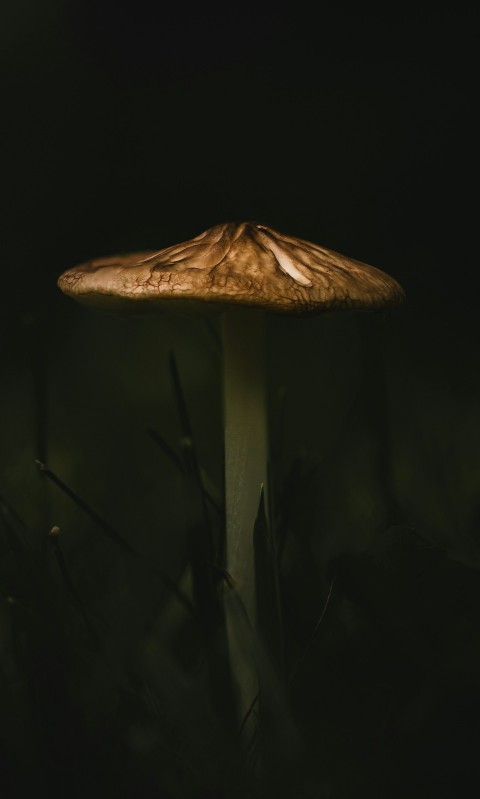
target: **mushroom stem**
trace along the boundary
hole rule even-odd
[[[230,308],[223,315],[224,373],[223,377],[224,401],[226,528],[225,567],[232,580],[238,602],[237,608],[227,607],[227,634],[231,671],[237,697],[238,720],[243,719],[257,691],[257,681],[252,647],[246,647],[245,624],[237,610],[240,602],[253,630],[256,622],[255,595],[254,526],[258,510],[262,483],[266,489],[268,448],[265,340],[265,315],[261,310]]]

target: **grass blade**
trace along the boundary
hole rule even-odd
[[[31,580],[34,576],[34,571],[30,559],[24,546],[21,540],[10,521],[10,517],[20,526],[25,530],[27,529],[25,524],[15,511],[0,495],[0,517],[2,520],[7,542],[11,550],[17,559],[24,567],[28,573]]]
[[[284,666],[282,612],[280,595],[276,546],[273,533],[267,519],[265,494],[262,486],[259,508],[254,528],[255,574],[257,624],[259,636],[279,675],[284,675]]]
[[[194,438],[183,390],[174,353],[170,350],[169,357],[169,365],[176,402],[182,431],[182,441],[187,473],[192,480],[195,487],[200,494],[200,501],[204,523],[205,533],[202,544],[206,562],[213,562],[217,561],[207,504],[207,497],[197,456]]]
[[[53,472],[44,464],[37,460],[36,462],[43,474],[49,479],[79,507],[105,534],[105,535],[127,554],[139,561],[158,577],[163,583],[189,611],[198,623],[198,616],[193,605],[187,596],[180,590],[175,582],[166,574],[155,566],[151,561],[136,550],[107,522]]]
[[[211,506],[222,519],[224,514],[223,501],[221,496],[216,487],[204,469],[200,465],[200,472],[203,489],[206,498]]]
[[[192,429],[186,403],[179,375],[176,359],[173,351],[170,351],[168,356],[169,368],[172,381],[177,408],[179,415],[183,436],[188,440],[193,440]]]
[[[335,578],[333,577],[331,580],[328,593],[321,613],[319,618],[302,654],[297,661],[289,677],[289,682],[292,682],[297,676],[302,666],[305,662],[312,644],[324,619],[332,596]]]
[[[162,451],[172,463],[180,472],[183,477],[185,474],[185,468],[179,456],[158,431],[152,428],[147,428],[147,433],[154,442]]]
[[[73,583],[62,551],[59,539],[60,534],[60,530],[57,526],[53,526],[49,533],[49,540],[58,565],[61,576],[72,601],[80,614],[93,644],[96,648],[100,646],[100,638],[88,616],[82,600]]]
[[[129,554],[138,557],[137,551],[107,522],[93,509],[75,492],[68,486],[53,472],[37,458],[36,463],[43,474],[74,502],[107,536],[122,549]]]

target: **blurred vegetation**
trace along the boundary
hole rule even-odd
[[[221,353],[217,321],[160,317],[124,318],[94,314],[60,298],[47,317],[5,316],[12,345],[4,360],[1,402],[0,563],[0,786],[2,796],[222,798],[269,796],[307,798],[463,797],[478,783],[480,614],[478,517],[480,424],[478,420],[475,378],[466,379],[468,356],[459,365],[440,344],[435,357],[415,310],[384,316],[341,314],[306,320],[268,319],[273,503],[270,531],[261,507],[255,531],[260,612],[259,668],[261,693],[252,708],[259,730],[246,753],[229,718],[230,697],[221,629],[222,597],[227,588],[221,568],[222,498]]]

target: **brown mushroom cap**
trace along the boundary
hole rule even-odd
[[[143,252],[93,260],[70,269],[59,278],[58,284],[63,292],[86,302],[108,306],[142,304],[175,310],[222,309],[232,305],[254,307],[275,312],[305,315],[329,310],[350,309],[374,310],[404,302],[404,291],[395,280],[378,269],[301,239],[279,233],[264,225],[248,222],[217,225],[186,242],[154,252]]]

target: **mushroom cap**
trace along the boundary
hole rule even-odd
[[[92,260],[72,268],[61,275],[57,283],[63,292],[79,300],[112,308],[148,304],[148,309],[160,308],[184,311],[221,310],[232,305],[258,308],[273,312],[307,315],[329,310],[350,309],[373,310],[402,303],[404,299],[403,289],[394,279],[378,269],[301,239],[280,233],[264,225],[251,222],[219,224],[188,241],[157,251],[139,252]]]

